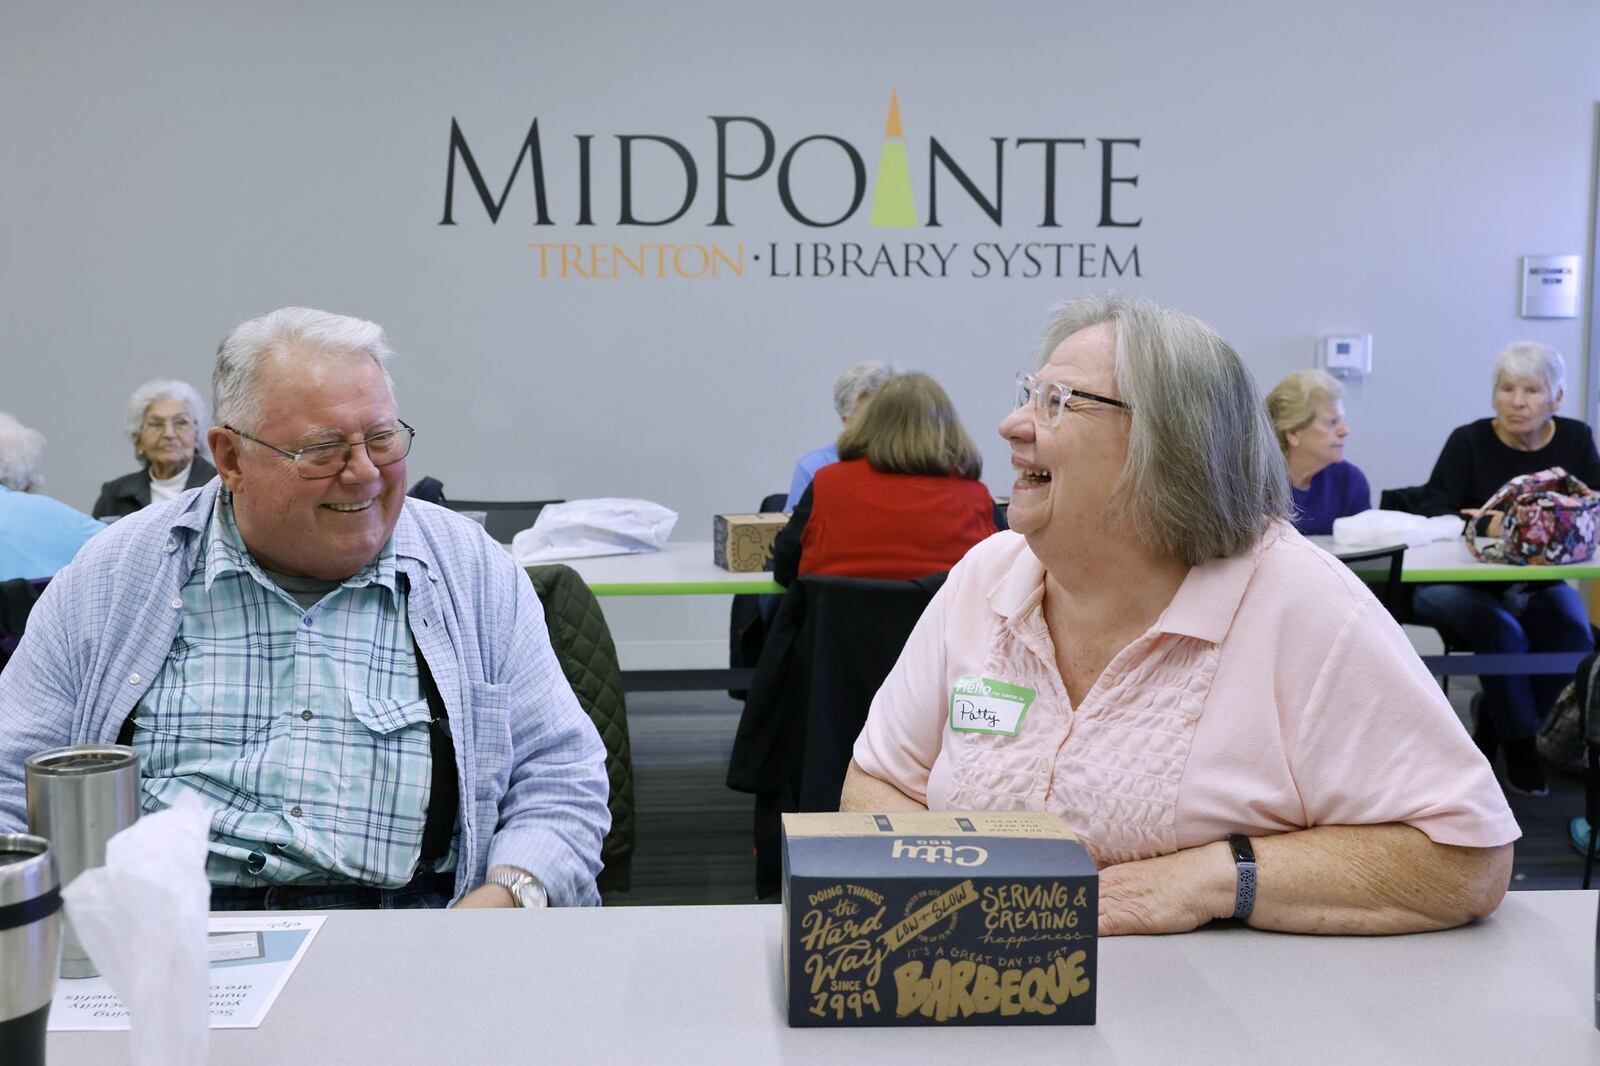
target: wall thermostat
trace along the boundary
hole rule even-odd
[[[1371,372],[1372,334],[1325,336],[1320,343],[1320,355],[1323,368],[1329,373],[1337,377],[1350,377],[1365,376]]]

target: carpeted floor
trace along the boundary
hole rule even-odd
[[[631,891],[607,896],[606,905],[681,905],[755,902],[753,861],[750,849],[753,797],[727,789],[723,780],[741,705],[721,693],[634,693],[627,697],[635,768],[638,834]],[[1512,889],[1562,889],[1579,887],[1584,861],[1568,842],[1568,818],[1582,811],[1582,785],[1577,778],[1550,773],[1550,796],[1539,798],[1511,797],[1511,804],[1525,835],[1517,844]],[[1477,684],[1471,679],[1454,679],[1450,686],[1451,703],[1463,717]]]

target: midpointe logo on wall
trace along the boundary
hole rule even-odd
[[[705,281],[768,279],[1004,279],[1143,277],[1136,235],[1144,220],[1137,199],[1139,137],[990,136],[984,151],[952,148],[935,133],[917,139],[906,135],[897,91],[892,90],[874,171],[869,172],[866,149],[836,134],[807,132],[787,137],[783,124],[748,115],[707,115],[708,126],[691,132],[615,134],[552,132],[549,116],[535,116],[501,185],[487,161],[509,159],[512,145],[471,140],[459,117],[451,117],[441,226],[490,227],[519,235],[528,224],[541,233],[528,244],[534,276],[542,280],[679,279]],[[594,240],[583,232],[613,226],[641,232],[637,239]],[[986,240],[941,239],[950,225],[994,233]],[[781,238],[776,231],[797,231],[806,239]]]

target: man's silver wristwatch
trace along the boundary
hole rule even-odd
[[[488,874],[486,883],[497,884],[509,890],[513,898],[515,906],[521,908],[539,908],[548,906],[548,895],[546,889],[538,879],[530,874],[501,871]]]

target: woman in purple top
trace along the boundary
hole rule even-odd
[[[1295,509],[1294,525],[1303,534],[1330,534],[1334,519],[1370,510],[1370,488],[1360,468],[1343,461],[1344,441],[1349,432],[1344,417],[1342,384],[1322,370],[1308,369],[1289,374],[1266,397],[1268,410],[1288,465]]]

